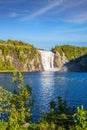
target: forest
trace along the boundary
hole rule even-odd
[[[32,60],[37,53],[38,55],[38,52],[36,48],[32,45],[27,43],[21,42],[23,41],[18,41],[9,39],[7,42],[2,40],[0,40],[0,71],[12,71],[17,70],[17,66],[18,65],[14,65],[17,63],[17,64],[23,64],[29,62],[32,61]],[[22,70],[24,69],[23,66],[21,67],[21,65],[19,65],[19,68],[18,69]]]
[[[21,42],[23,41],[20,41],[8,39],[7,41],[0,40],[0,72],[12,72],[17,70],[25,72],[39,71],[43,71],[42,63],[41,61],[41,57],[39,51],[38,51],[39,49],[34,47],[32,44]],[[77,64],[83,66],[80,68],[84,68],[86,65],[85,66],[86,61],[86,57],[85,57],[80,60],[79,58],[83,56],[87,55],[87,47],[80,47],[68,45],[65,45],[61,46],[56,46],[50,50],[54,52],[54,53],[58,52],[62,58],[63,54],[65,55],[68,61],[69,62],[76,59],[78,59],[81,61]],[[85,68],[84,71],[86,70]]]
[[[53,52],[57,51],[57,53],[58,51],[61,56],[63,55],[63,52],[69,61],[70,61],[80,57],[86,54],[87,54],[87,47],[80,47],[68,45],[65,45],[61,46],[56,46],[53,48],[52,49]]]

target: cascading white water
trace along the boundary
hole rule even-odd
[[[42,63],[44,71],[58,71],[58,68],[54,68],[54,53],[50,51],[38,50],[40,51]]]

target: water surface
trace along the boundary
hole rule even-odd
[[[60,96],[64,99],[66,99],[69,106],[76,106],[84,105],[86,109],[87,107],[87,73],[68,73],[49,72],[48,72],[37,72],[33,73],[25,73],[23,74],[24,80],[24,85],[29,84],[29,85],[32,89],[32,96],[35,100],[35,105],[32,110],[34,119],[38,119],[41,115],[41,112],[44,110],[48,112],[49,110],[49,102],[53,100],[57,102],[57,97]],[[11,73],[0,73],[0,86],[2,86],[7,89],[7,90],[12,91],[16,88],[14,83],[14,86],[11,81],[13,74]]]

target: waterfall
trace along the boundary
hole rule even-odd
[[[38,50],[40,51],[42,63],[44,71],[58,71],[58,68],[54,68],[54,53],[50,51]]]

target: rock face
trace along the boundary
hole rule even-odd
[[[80,72],[87,71],[87,47],[80,47],[68,45],[64,45],[62,46],[55,46],[52,50],[55,54],[55,59],[54,63],[55,61],[55,66],[58,66],[60,68],[60,72],[61,70],[64,71],[69,71],[78,72],[78,71]]]
[[[29,72],[38,71],[43,71],[43,68],[41,60],[40,53],[38,57],[38,55],[35,55],[34,59],[32,59],[32,61],[27,64],[27,69],[28,67]]]
[[[67,45],[61,46],[54,46],[56,47],[52,48],[52,51],[40,50],[39,50],[32,45],[33,44],[28,44],[21,41],[19,41],[8,39],[8,41],[6,42],[2,40],[0,40],[0,71],[12,71],[16,70],[20,71],[20,70],[25,72],[42,71],[81,71],[87,71],[87,47],[79,47]]]
[[[64,53],[63,53],[62,57],[58,52],[55,52],[54,59],[54,67],[58,67],[60,71],[62,71],[64,66],[64,64],[68,63],[68,60]]]
[[[4,56],[2,52],[2,50],[0,50],[0,69],[1,71],[6,70],[6,71],[15,70],[21,70],[25,72],[30,72],[39,71],[43,71],[43,67],[41,62],[41,58],[39,53],[37,50],[37,52],[32,59],[29,59],[28,55],[24,55],[23,53],[23,56],[24,60],[22,61],[21,62],[17,55],[18,54],[14,52],[8,55],[6,55]],[[5,66],[3,69],[2,67],[5,65]]]
[[[35,49],[31,49],[30,51],[28,50],[26,51],[27,48],[24,48],[20,50],[19,48],[14,49],[12,46],[10,50],[9,48],[9,53],[8,54],[8,49],[6,45],[4,45],[4,47],[6,50],[6,51],[4,50],[3,52],[3,48],[0,48],[0,71],[8,70],[6,71],[15,70],[21,70],[25,72],[31,72],[40,71],[44,71],[43,62],[42,64],[41,54],[39,50]],[[53,58],[50,57],[50,58],[45,55],[45,59],[46,57],[47,62],[45,62],[45,67],[49,60],[49,64],[52,71],[54,71],[55,68],[59,68],[55,70],[58,71],[77,71],[82,72],[86,71],[87,73],[87,55],[84,55],[76,59],[74,58],[73,60],[69,61],[64,52],[63,52],[61,56],[60,53],[57,51],[56,51],[52,54]],[[48,52],[46,53],[45,51],[46,55]],[[9,47],[10,49],[10,46],[8,46]],[[53,63],[50,62],[55,62]],[[51,59],[53,60],[50,60]]]
[[[63,71],[74,72],[87,72],[87,55],[82,56],[76,59],[74,59],[70,61],[68,61],[68,60],[64,53],[63,53],[62,57],[58,52],[55,52],[54,63],[54,65],[55,67],[59,67],[59,71]]]
[[[68,68],[68,71],[73,72],[87,72],[87,55],[84,55],[76,59],[72,60],[69,62],[64,65]]]
[[[17,59],[15,57],[13,58],[12,56],[11,61],[12,65],[17,69],[26,71],[31,72],[38,71],[42,71],[43,69],[40,57],[40,54],[36,54],[33,59],[29,61],[29,59],[26,60],[26,62],[21,62]]]

